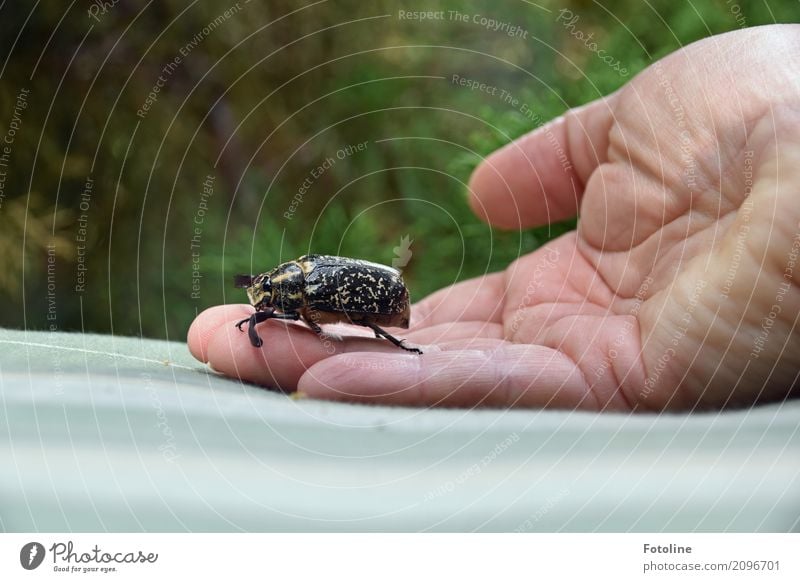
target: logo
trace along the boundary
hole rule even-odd
[[[402,272],[402,269],[407,266],[411,259],[413,254],[410,247],[413,242],[409,235],[406,235],[401,238],[399,246],[392,248],[395,256],[392,261],[392,267]]]
[[[20,562],[22,567],[27,570],[33,570],[40,566],[45,557],[45,549],[43,545],[37,542],[29,542],[23,546],[20,552]]]

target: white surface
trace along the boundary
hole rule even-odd
[[[564,411],[441,410],[377,407],[301,400],[218,377],[193,360],[181,343],[74,334],[25,333],[0,330],[0,528],[6,531],[241,531],[620,531],[797,531],[800,514],[800,401],[720,414],[668,415],[587,414]]]

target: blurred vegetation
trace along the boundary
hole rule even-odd
[[[195,313],[213,304],[245,300],[230,284],[234,272],[258,272],[309,251],[357,256],[390,264],[403,236],[413,239],[405,276],[416,299],[452,282],[499,269],[575,224],[508,233],[494,230],[475,219],[466,204],[465,183],[481,157],[565,110],[616,89],[657,58],[699,38],[737,28],[797,19],[797,3],[771,1],[630,3],[571,0],[566,2],[326,1],[305,5],[284,0],[186,3],[173,0],[146,3],[121,0],[103,3],[3,3],[0,14],[0,130],[4,136],[19,113],[0,197],[0,247],[5,263],[0,275],[0,326],[94,331],[182,339]],[[631,72],[621,77],[555,21],[562,7],[580,17],[578,26]],[[539,115],[533,120],[495,96],[452,84],[454,74],[503,88]],[[490,30],[471,19],[476,14],[521,27],[527,38]],[[399,11],[443,10],[444,19],[423,21],[400,18]],[[365,141],[365,149],[337,158],[338,150]],[[22,89],[30,90],[24,110],[16,100]],[[336,162],[319,174],[315,169],[330,157]],[[467,23],[449,16],[449,9],[468,16]],[[142,111],[153,88],[159,89],[148,110]],[[208,176],[213,176],[210,196],[203,189]],[[295,214],[285,217],[295,199]]]

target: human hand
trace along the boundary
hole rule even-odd
[[[654,64],[613,95],[573,111],[492,154],[475,172],[470,183],[472,206],[483,219],[501,228],[523,228],[564,219],[580,211],[578,229],[515,261],[504,271],[444,288],[412,307],[412,329],[394,333],[423,348],[424,355],[407,354],[385,341],[359,336],[324,342],[302,325],[268,322],[258,327],[265,344],[257,349],[232,324],[250,314],[252,307],[239,305],[213,307],[198,316],[188,333],[189,348],[195,356],[226,375],[323,398],[412,405],[561,407],[597,410],[658,410],[732,406],[785,398],[800,387],[800,74],[795,66],[800,49],[800,25],[781,25],[749,29],[701,40]]]

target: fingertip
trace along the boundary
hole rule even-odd
[[[523,227],[520,211],[514,212],[516,201],[509,179],[513,180],[513,176],[508,176],[512,169],[506,167],[509,156],[507,149],[517,144],[509,144],[486,158],[482,163],[477,166],[470,177],[468,188],[469,189],[468,200],[471,209],[480,220],[498,227],[509,229]]]
[[[229,319],[227,321],[213,329],[207,338],[206,351],[207,363],[213,370],[226,376],[244,381],[267,385],[276,385],[275,379],[271,372],[266,358],[264,349],[254,347],[250,342],[248,335],[237,329]]]
[[[239,304],[210,307],[198,314],[187,332],[187,342],[190,353],[198,360],[205,363],[209,363],[208,352],[208,343],[218,328],[225,324],[248,316],[251,310],[250,306]]]

